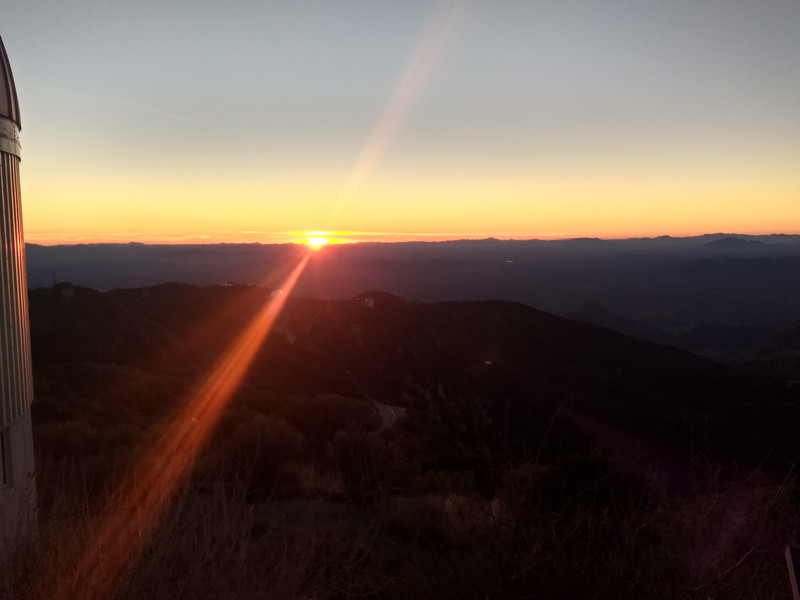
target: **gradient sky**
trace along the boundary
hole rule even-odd
[[[800,7],[798,0],[446,0],[436,1],[262,0],[3,0],[1,31],[17,83],[22,116],[24,222],[27,241],[42,243],[89,241],[286,241],[293,232],[316,230],[353,232],[350,239],[528,238],[688,235],[720,231],[746,233],[800,233]]]

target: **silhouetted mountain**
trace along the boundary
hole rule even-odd
[[[532,240],[523,241],[487,239],[446,242],[372,243],[330,246],[316,253],[297,285],[297,294],[324,299],[347,299],[367,289],[382,290],[413,301],[434,302],[453,300],[502,300],[518,302],[552,313],[571,316],[585,306],[594,304],[622,319],[642,325],[634,330],[618,323],[613,327],[645,339],[680,345],[693,351],[717,354],[751,348],[766,336],[800,317],[800,236],[744,236],[720,233],[692,238]],[[99,289],[148,286],[173,281],[205,286],[228,282],[276,287],[306,250],[296,245],[231,244],[174,246],[131,244],[101,244],[69,246],[27,246],[28,277],[31,287],[47,287],[60,280]]]
[[[565,315],[568,318],[603,327],[622,333],[636,337],[641,337],[647,334],[642,324],[632,319],[613,314],[597,304],[589,303],[577,310]]]
[[[711,250],[725,252],[734,251],[763,251],[768,244],[759,240],[745,239],[738,237],[729,236],[703,244],[705,248]]]
[[[726,361],[738,367],[752,372],[786,380],[793,386],[800,386],[800,322],[796,322],[781,330],[756,349],[729,356]]]
[[[666,325],[658,321],[641,322],[616,315],[595,304],[589,304],[565,316],[570,318],[613,330],[621,333],[660,344],[680,347],[701,355],[717,357],[758,347],[775,334],[773,328],[742,325],[722,325],[705,323],[692,326],[677,326],[673,323]]]
[[[540,437],[552,418],[558,417],[553,444],[575,444],[574,419],[590,419],[677,449],[705,447],[746,462],[756,462],[770,454],[774,461],[792,456],[800,449],[793,426],[800,417],[798,405],[786,389],[679,350],[640,341],[601,328],[557,317],[517,303],[493,301],[420,304],[379,292],[368,292],[346,302],[290,298],[270,337],[265,341],[239,393],[241,403],[276,402],[290,397],[329,394],[368,399],[425,415],[462,443],[476,443],[476,435],[509,440],[520,449]],[[251,286],[194,286],[170,284],[155,287],[102,292],[66,285],[30,292],[38,418],[48,419],[56,389],[74,396],[98,394],[116,382],[150,389],[153,377],[164,377],[157,400],[135,410],[152,410],[205,373],[270,296],[270,289]],[[557,416],[568,409],[572,420]],[[118,397],[132,397],[123,390]]]

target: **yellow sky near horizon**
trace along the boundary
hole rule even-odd
[[[234,185],[222,180],[196,178],[194,185],[155,180],[134,182],[63,179],[51,186],[45,178],[26,177],[24,192],[26,241],[44,244],[125,241],[173,243],[220,242],[288,242],[297,239],[291,232],[344,230],[362,233],[339,236],[346,240],[381,239],[387,241],[415,239],[600,237],[607,238],[697,235],[722,231],[743,234],[800,233],[800,184],[795,184],[791,174],[757,176],[753,171],[741,170],[726,178],[683,181],[663,173],[651,180],[631,174],[614,179],[597,174],[580,178],[501,179],[453,181],[404,181],[391,178],[369,182],[353,197],[337,219],[346,229],[327,222],[338,190],[334,182],[299,180],[290,182],[243,181]],[[72,196],[55,207],[45,199],[62,192],[66,180]],[[480,210],[486,204],[496,207],[491,211]]]

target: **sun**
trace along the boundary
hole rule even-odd
[[[325,237],[319,236],[311,236],[306,238],[306,244],[313,249],[318,249],[324,246],[330,242],[330,239]]]

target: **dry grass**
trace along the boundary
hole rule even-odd
[[[333,432],[318,427],[312,440],[283,419],[272,416],[233,422],[196,462],[192,475],[177,489],[167,510],[130,564],[112,598],[119,600],[147,598],[314,599],[430,599],[600,598],[722,600],[753,598],[790,598],[782,551],[785,544],[800,542],[800,496],[794,481],[762,486],[720,481],[708,468],[694,493],[670,497],[641,479],[616,470],[598,454],[556,458],[547,464],[530,461],[496,462],[498,486],[492,495],[481,495],[469,465],[421,471],[408,448],[426,448],[422,440],[350,427]],[[98,530],[94,518],[108,491],[126,475],[138,434],[121,428],[118,445],[108,432],[75,424],[64,427],[51,425],[39,439],[37,484],[40,502],[40,538],[37,547],[24,547],[0,564],[0,600],[46,600],[50,590],[72,572]],[[92,597],[92,581],[86,581],[84,597]],[[73,443],[76,434],[83,436],[81,446]]]
[[[277,527],[269,520],[254,516],[254,508],[245,501],[246,481],[234,487],[220,483],[200,491],[189,483],[179,490],[156,530],[147,541],[141,554],[134,558],[114,597],[118,600],[148,598],[309,598],[354,597],[376,592],[385,584],[374,566],[373,546],[376,530],[365,536],[356,536],[333,527],[321,526],[314,529]],[[40,512],[40,538],[36,547],[23,547],[3,565],[0,580],[0,599],[48,599],[50,589],[72,572],[95,533],[92,505],[85,497],[55,493],[59,498]],[[86,597],[92,597],[92,581],[86,581],[84,590]]]

